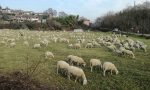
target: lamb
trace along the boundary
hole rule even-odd
[[[64,61],[58,61],[57,64],[57,75],[59,70],[60,69],[64,69],[65,70],[65,74],[68,70],[69,66],[69,64]]]
[[[100,60],[98,59],[91,59],[90,61],[91,73],[93,70],[94,65],[95,66],[99,66],[99,69],[101,67],[102,69],[102,65]]]
[[[39,44],[34,44],[33,48],[41,48],[41,45]]]
[[[91,43],[87,43],[85,47],[86,48],[93,48],[93,44]]]
[[[104,62],[103,67],[103,74],[105,77],[105,73],[107,70],[111,70],[111,74],[112,76],[112,71],[115,71],[116,75],[118,74],[118,71],[116,67],[113,63],[109,62]]]
[[[11,48],[16,46],[16,44],[17,43],[13,42],[9,44],[11,45],[10,46]]]
[[[46,53],[45,51],[45,59],[54,58],[54,56],[52,52],[47,51]]]
[[[80,57],[72,55],[68,55],[68,57],[67,58],[70,63],[71,64],[76,63],[78,66],[81,65],[85,67],[86,65],[85,61]]]
[[[68,69],[68,77],[70,81],[70,76],[71,74],[75,76],[76,76],[75,82],[76,84],[77,79],[80,77],[82,77],[83,81],[83,85],[86,85],[87,84],[87,80],[83,70],[80,68],[74,66],[70,66]]]

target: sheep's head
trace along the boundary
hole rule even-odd
[[[87,85],[87,80],[85,80],[87,79],[83,80],[83,85]]]
[[[116,71],[116,75],[119,73],[117,69],[114,71]]]
[[[83,64],[84,68],[86,65],[85,61]]]

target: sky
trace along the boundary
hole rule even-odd
[[[147,0],[1,0],[0,0],[0,4],[2,7],[6,7],[7,6],[12,9],[19,9],[31,11],[38,12],[44,12],[42,11],[49,9],[47,8],[52,8],[58,11],[63,11],[67,13],[68,14],[73,14],[83,16],[91,20],[93,20],[97,18],[98,17],[102,16],[108,12],[110,11],[117,12],[123,9],[128,6],[132,6],[134,5],[134,1],[136,1],[136,4],[142,3],[143,2]],[[150,1],[150,0],[148,0],[146,1]]]

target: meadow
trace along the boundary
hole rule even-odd
[[[80,49],[74,49],[68,48],[68,43],[59,42],[54,43],[54,42],[50,39],[54,37],[67,38],[71,41],[69,43],[75,43],[76,39],[85,36],[86,41],[98,38],[100,36],[112,35],[110,34],[112,33],[94,32],[85,32],[81,33],[65,32],[51,32],[45,31],[47,32],[37,31],[27,31],[21,30],[23,31],[8,30],[2,31],[1,29],[0,34],[0,40],[2,41],[8,39],[15,39],[16,46],[12,48],[9,47],[8,42],[6,45],[2,43],[0,45],[0,74],[4,74],[16,71],[20,71],[24,73],[28,73],[31,77],[32,78],[37,80],[42,83],[50,86],[54,86],[64,90],[149,90],[150,88],[150,40],[141,37],[133,36],[129,36],[128,38],[141,41],[147,45],[147,52],[143,52],[142,50],[137,50],[134,52],[135,56],[135,58],[117,56],[117,55],[111,52],[106,48],[105,47],[95,48],[84,48],[84,44],[82,44],[82,48]],[[76,55],[83,58],[86,62],[87,63],[86,67],[82,68],[84,71],[88,81],[88,84],[84,86],[79,82],[75,83],[73,79],[69,80],[66,76],[60,74],[56,74],[56,67],[57,61],[62,60],[66,61],[66,59],[68,55]],[[90,72],[89,60],[93,58],[99,59],[103,62],[107,61],[111,62],[115,64],[119,72],[118,76],[114,74],[112,75],[108,72],[104,78],[103,74],[103,70],[94,69],[93,72]],[[42,47],[38,49],[34,49],[33,46],[35,43],[39,43],[43,38],[47,38],[50,41],[47,47]],[[47,51],[51,51],[54,55],[55,57],[51,59],[46,60],[43,54]],[[24,40],[29,42],[29,47],[23,45]],[[20,32],[23,33],[24,36],[20,36]],[[125,37],[120,37],[121,39],[125,39]]]

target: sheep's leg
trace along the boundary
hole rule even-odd
[[[91,73],[93,69],[93,68],[91,65]]]
[[[70,73],[68,73],[68,78],[70,81]]]
[[[111,71],[111,76],[112,74],[112,69]]]
[[[101,70],[101,64],[99,67],[99,70]]]
[[[77,82],[78,77],[76,77],[75,82],[76,84],[76,80]]]
[[[77,61],[77,66],[79,66],[79,63]]]
[[[58,73],[59,67],[57,65],[57,75]]]
[[[105,74],[106,70],[103,71],[103,76],[105,76]]]
[[[45,56],[45,59],[47,59],[47,56]]]

